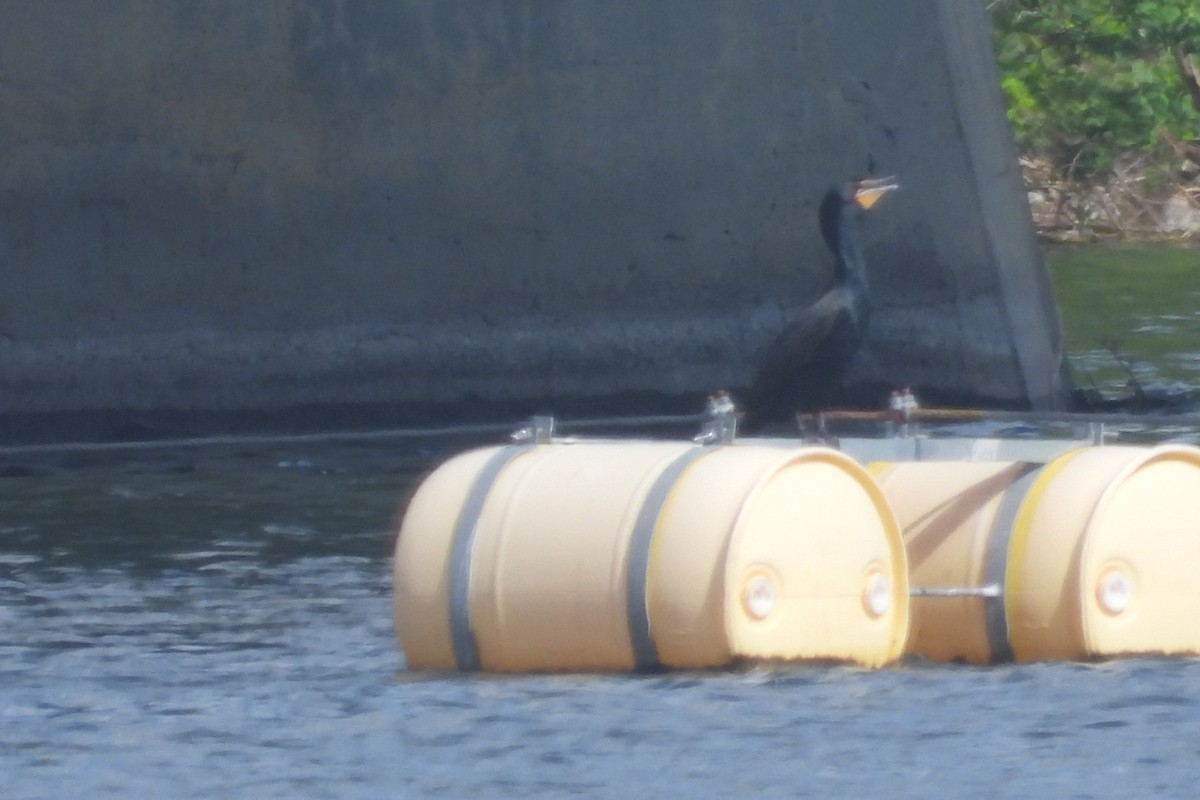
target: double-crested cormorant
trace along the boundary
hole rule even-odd
[[[831,284],[822,296],[790,322],[760,361],[754,385],[745,407],[744,430],[751,431],[770,423],[790,419],[797,412],[820,411],[836,395],[842,374],[860,347],[870,319],[871,305],[868,280],[858,239],[858,226],[861,211],[871,208],[884,194],[899,187],[893,178],[858,180],[839,190],[830,190],[823,199],[819,213],[821,233],[834,255],[835,273]]]

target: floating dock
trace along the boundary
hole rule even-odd
[[[403,519],[396,545],[394,603],[399,641],[411,669],[502,671],[642,671],[660,669],[718,669],[749,662],[841,662],[876,668],[906,656],[982,664],[1012,660],[1091,659],[1148,654],[1200,655],[1200,588],[1194,580],[1200,556],[1200,448],[1185,444],[1111,445],[1095,426],[1088,438],[844,438],[815,446],[790,439],[740,439],[720,419],[709,423],[696,441],[556,438],[546,420],[532,424],[510,445],[472,450],[443,463],[419,486]]]

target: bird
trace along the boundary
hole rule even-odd
[[[820,232],[834,256],[834,272],[831,282],[819,298],[793,318],[760,358],[753,385],[744,404],[743,432],[752,433],[767,425],[792,419],[798,412],[818,413],[836,396],[845,369],[859,351],[870,321],[872,305],[868,278],[857,233],[862,212],[872,208],[884,195],[900,187],[894,178],[863,178],[826,192],[819,209]]]

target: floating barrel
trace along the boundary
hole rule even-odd
[[[872,463],[871,470],[888,499],[902,528],[907,551],[912,599],[908,652],[938,660],[987,663],[1012,659],[1004,608],[1003,588],[1008,560],[1008,545],[1016,516],[1040,465],[1017,462],[925,462]]]
[[[915,595],[910,651],[931,657],[981,662],[1013,657],[1020,661],[1109,657],[1130,654],[1200,654],[1200,581],[1200,448],[1166,445],[1152,448],[1122,447],[1082,448],[1063,455],[1044,465],[937,462],[874,465],[872,469],[894,508],[904,531]]]
[[[830,449],[624,441],[590,441],[508,446],[467,452],[438,467],[417,489],[404,516],[396,546],[394,591],[397,631],[409,668],[522,671],[720,668],[744,660],[834,660],[876,667],[900,656],[908,626],[907,570],[898,525],[876,483],[855,461]]]

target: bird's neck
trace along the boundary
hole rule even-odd
[[[838,222],[838,246],[835,255],[837,284],[846,286],[865,298],[869,290],[869,283],[859,241],[857,216],[852,209],[842,209]]]

